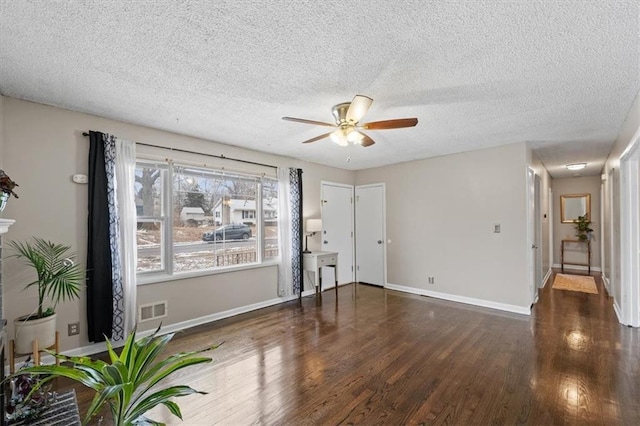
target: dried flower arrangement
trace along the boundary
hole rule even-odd
[[[12,190],[19,185],[12,180],[3,170],[0,170],[0,191],[7,194],[12,195],[16,198],[19,198],[17,194]]]

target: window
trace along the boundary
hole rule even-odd
[[[162,272],[166,270],[164,255],[165,226],[166,220],[164,201],[164,188],[167,170],[165,165],[150,164],[139,164],[136,169],[135,178],[135,184],[137,219],[137,228],[138,272]]]
[[[277,179],[263,178],[262,185],[262,213],[264,229],[264,242],[265,246],[264,253],[264,259],[279,257],[278,236],[278,184]]]
[[[212,270],[238,265],[255,264],[278,256],[277,213],[277,180],[269,178],[236,174],[217,170],[173,164],[162,164],[140,161],[136,169],[136,201],[138,217],[138,274],[150,274],[177,275],[185,273]]]

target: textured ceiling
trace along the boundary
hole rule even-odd
[[[330,0],[182,1],[47,1],[0,0],[0,92],[5,95],[240,146],[354,170],[523,141],[530,141],[554,177],[572,176],[561,169],[565,163],[584,161],[591,163],[585,174],[598,174],[640,87],[639,3],[635,1],[436,1]],[[420,122],[415,128],[369,132],[377,143],[371,147],[339,147],[327,139],[305,146],[299,142],[326,132],[326,128],[282,121],[284,115],[331,122],[331,105],[350,100],[356,94],[368,95],[375,100],[364,121],[416,116]]]

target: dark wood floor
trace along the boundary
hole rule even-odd
[[[337,304],[333,290],[324,293],[321,305],[312,298],[304,298],[301,305],[296,301],[198,327],[177,335],[169,351],[193,350],[225,340],[224,346],[210,353],[215,362],[202,368],[195,367],[177,380],[209,393],[178,399],[184,415],[184,425],[292,424],[297,425],[370,424],[498,424],[550,425],[555,424],[640,424],[640,331],[622,326],[616,320],[611,304],[598,277],[598,295],[551,289],[552,278],[543,291],[531,317],[469,306],[362,285],[341,287]],[[159,409],[152,418],[172,424],[181,424]],[[82,412],[92,394],[77,388]]]

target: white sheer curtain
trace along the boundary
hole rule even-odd
[[[291,195],[290,172],[289,168],[281,167],[277,169],[278,186],[279,208],[279,225],[278,229],[279,235],[280,260],[279,264],[278,295],[281,297],[287,297],[293,294],[292,252],[291,235],[291,203],[290,199]]]
[[[136,322],[136,274],[137,262],[136,239],[136,212],[134,186],[135,181],[136,151],[135,143],[130,141],[116,138],[116,158],[115,165],[117,201],[119,217],[120,257],[122,282],[124,297],[124,339],[131,332]]]

